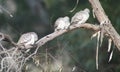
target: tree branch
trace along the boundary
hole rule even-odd
[[[120,52],[120,36],[119,35],[112,25],[108,17],[105,13],[104,10],[101,5],[99,1],[100,0],[89,0],[89,1],[91,4],[97,18],[100,23],[105,22],[103,21],[108,21],[108,23],[107,23],[103,26],[106,34],[110,35],[109,36],[113,41],[116,46],[119,50]]]
[[[37,46],[39,47],[43,45],[49,41],[52,40],[57,37],[65,33],[78,28],[82,28],[91,29],[95,31],[99,31],[100,29],[99,25],[95,25],[87,23],[83,24],[74,24],[70,26],[68,30],[60,30],[52,33],[40,39],[36,42]]]
[[[110,22],[110,20],[109,20],[107,15],[105,14],[104,10],[101,5],[99,1],[100,0],[89,0],[89,1],[91,4],[97,18],[100,23],[103,21],[105,21],[105,20]]]

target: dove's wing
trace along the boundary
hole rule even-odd
[[[77,12],[73,17],[72,16],[71,23],[73,24],[76,23],[74,24],[79,23],[77,24],[85,23],[89,17],[89,10],[86,10],[85,8],[85,10]]]
[[[70,20],[68,16],[64,17],[64,26],[63,24],[65,30],[66,29],[70,26]]]
[[[54,26],[55,28],[59,25],[62,18],[58,18],[55,22]]]
[[[30,34],[26,33],[28,34],[23,34],[18,41],[17,45],[18,44],[23,44],[31,40]]]
[[[34,34],[32,34],[28,37],[30,37],[29,40],[27,38],[25,45],[31,45],[35,43],[35,39]]]
[[[38,35],[34,32],[29,32],[32,36],[33,34],[34,41],[37,41],[38,39]]]
[[[55,23],[54,28],[55,26],[55,32],[57,30],[64,29],[64,28],[66,25],[65,19],[63,18],[58,18]]]
[[[72,17],[71,22],[72,23],[76,23],[82,20],[83,19],[82,12],[78,12]]]

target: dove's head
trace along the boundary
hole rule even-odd
[[[87,8],[85,8],[84,11],[90,13],[90,10]]]
[[[38,35],[34,32],[28,32],[34,36],[34,40],[37,41],[38,39]]]
[[[69,17],[67,16],[65,16],[64,19],[65,21],[69,21]]]

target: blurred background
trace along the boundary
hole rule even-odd
[[[97,71],[96,68],[95,64],[96,46],[96,38],[95,38],[91,40],[91,36],[94,32],[89,30],[83,29],[79,29],[72,31],[62,35],[49,42],[39,49],[38,53],[25,65],[28,67],[23,70],[26,72],[44,72],[54,72],[120,72],[120,52],[115,47],[113,43],[112,48],[114,50],[113,58],[108,64],[109,54],[111,54],[107,52],[108,43],[106,38],[104,38],[104,41],[102,45],[99,49],[99,70]],[[87,22],[95,24],[99,24],[97,20],[93,18],[92,9],[90,4],[88,0],[79,0],[78,5],[75,4],[77,4],[77,0],[0,0],[0,32],[2,32],[11,36],[16,43],[20,36],[20,35],[26,32],[30,32],[32,31],[36,32],[39,36],[39,38],[41,38],[46,35],[52,33],[54,30],[54,23],[57,18],[65,16],[69,16],[70,18],[77,12],[85,8],[89,8],[91,12],[89,20]],[[106,13],[110,19],[113,25],[119,34],[120,34],[120,5],[120,0],[100,0],[101,3]],[[75,6],[75,10],[71,11]]]

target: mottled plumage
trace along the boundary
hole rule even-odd
[[[80,24],[84,23],[88,20],[90,11],[87,7],[86,9],[83,10],[78,12],[72,17],[71,22],[73,24]]]
[[[38,40],[38,37],[36,33],[34,32],[30,32],[26,33],[22,34],[22,35],[18,41],[17,44],[19,46],[22,48],[31,48],[32,46],[35,42],[36,41]]]
[[[67,16],[63,17],[61,17],[56,20],[54,27],[55,27],[55,31],[66,29],[68,29],[68,28],[70,25],[69,17]]]

